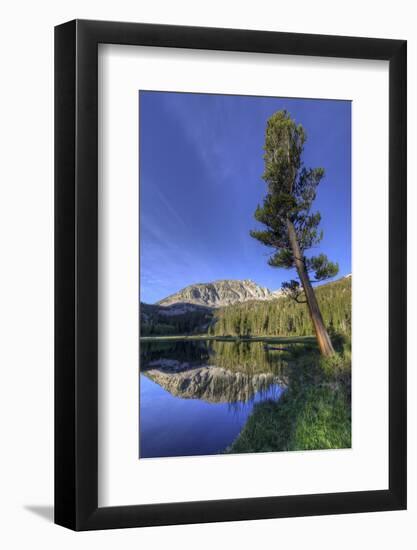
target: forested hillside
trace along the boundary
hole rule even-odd
[[[212,310],[209,308],[201,308],[197,307],[192,309],[183,308],[180,313],[175,313],[166,308],[156,305],[152,305],[141,303],[140,308],[140,332],[141,336],[181,335],[202,332],[206,333],[209,325],[212,319]]]
[[[314,334],[306,304],[300,304],[289,298],[281,298],[268,302],[249,302],[241,304],[237,304],[213,311],[213,318],[208,332],[213,335],[272,335],[276,336],[305,335]],[[329,330],[347,334],[351,331],[351,276],[335,282],[324,285],[315,290],[322,314],[326,325]]]
[[[155,305],[141,304],[141,336],[164,335],[179,335],[201,333],[208,333],[212,335],[238,335],[301,336],[314,334],[306,304],[300,304],[289,298],[282,297],[266,301],[250,301],[226,306],[218,309],[204,308],[197,308],[193,310],[184,309],[183,313],[176,314],[168,309]],[[351,323],[351,276],[334,282],[323,285],[315,290],[326,325],[329,330],[346,334],[350,333]]]

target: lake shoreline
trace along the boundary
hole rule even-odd
[[[297,336],[293,337],[289,336],[232,336],[208,335],[205,334],[201,335],[187,335],[153,336],[140,336],[140,342],[175,341],[199,341],[203,340],[212,341],[237,342],[271,342],[276,343],[315,344],[317,339],[313,336]]]
[[[261,336],[220,336],[195,334],[191,335],[155,336],[141,338],[141,444],[141,457],[172,456],[187,456],[322,449],[338,449],[351,447],[351,413],[350,409],[351,377],[350,335],[334,337],[337,352],[332,358],[322,358],[313,337]]]

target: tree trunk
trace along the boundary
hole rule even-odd
[[[319,306],[304,263],[303,257],[298,244],[296,233],[293,223],[287,219],[287,225],[289,240],[293,253],[295,266],[305,294],[310,315],[314,328],[320,351],[323,356],[329,356],[334,354],[334,349],[324,323]]]

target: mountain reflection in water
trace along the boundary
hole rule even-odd
[[[201,455],[221,453],[238,436],[255,404],[268,399],[278,400],[288,382],[286,372],[287,366],[280,351],[266,351],[262,342],[229,342],[212,340],[208,341],[158,341],[141,343],[140,404],[140,458]]]

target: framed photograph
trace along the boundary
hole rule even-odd
[[[76,530],[84,530],[393,510],[406,508],[406,41],[395,40],[77,20],[55,27],[55,523]]]

